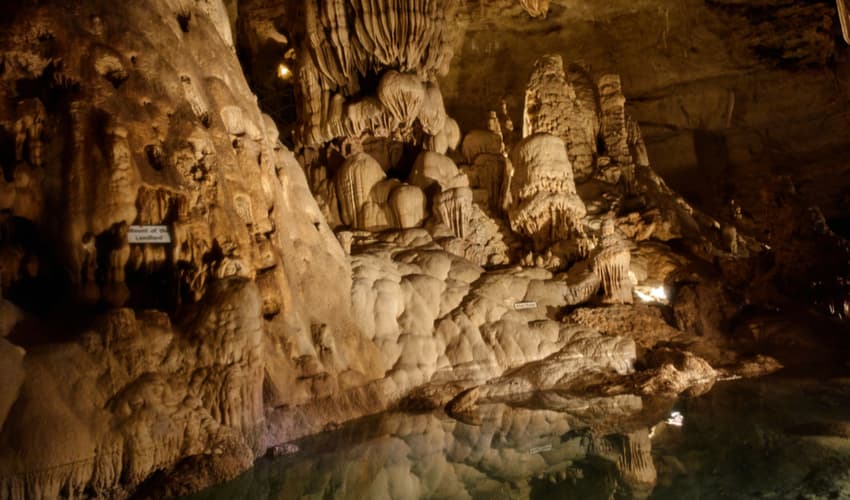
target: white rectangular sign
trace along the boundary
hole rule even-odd
[[[532,448],[527,452],[530,454],[537,454],[549,451],[553,450],[552,449],[552,445],[550,444],[546,444],[548,445],[544,445]]]
[[[533,301],[528,301],[530,302],[518,302],[514,304],[514,309],[517,310],[521,310],[534,309],[538,307],[537,303]]]
[[[162,225],[142,225],[144,226],[130,225],[128,233],[128,242],[132,244],[166,244],[171,243],[171,239],[168,226]]]

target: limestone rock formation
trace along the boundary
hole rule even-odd
[[[371,339],[384,354],[386,366],[393,366],[390,376],[396,387],[426,384],[479,384],[500,375],[505,377],[483,385],[481,397],[512,392],[526,392],[569,383],[571,379],[596,370],[628,374],[635,356],[634,342],[616,336],[604,337],[592,330],[572,324],[560,324],[547,318],[546,309],[556,304],[571,303],[578,295],[564,281],[543,270],[536,269],[487,272],[462,258],[445,251],[435,244],[424,230],[414,230],[392,236],[388,234],[374,242],[365,241],[352,250],[355,285],[353,291],[356,317],[360,318],[362,332],[373,332]],[[534,302],[535,308],[517,311],[515,304]]]
[[[601,110],[601,133],[604,140],[607,155],[622,169],[623,180],[628,189],[633,189],[634,181],[634,162],[630,145],[629,120],[625,111],[625,98],[622,91],[621,81],[619,75],[604,75],[599,81]],[[636,142],[638,137],[633,137]]]
[[[300,117],[300,140],[305,144],[320,144],[345,134],[355,135],[365,131],[355,125],[348,127],[341,125],[343,109],[357,106],[357,111],[349,112],[352,124],[379,121],[385,126],[384,131],[376,127],[368,130],[379,135],[391,134],[412,124],[419,116],[419,110],[427,103],[423,116],[425,128],[432,132],[438,127],[441,101],[438,88],[425,84],[433,81],[438,74],[445,74],[452,55],[452,38],[446,22],[456,8],[454,0],[407,0],[398,4],[374,6],[371,2],[336,0],[325,2],[311,0],[307,3],[287,2],[286,11],[303,12],[303,16],[288,16],[289,32],[293,34],[292,47],[297,53],[295,71],[301,102]],[[373,100],[365,110],[364,103],[346,102],[362,91],[361,79],[380,76],[380,82],[373,97],[379,97],[380,107]]]
[[[504,148],[501,136],[493,131],[485,130],[472,130],[464,136],[462,146],[462,154],[467,163],[473,163],[479,154],[502,154]]]
[[[425,151],[417,157],[408,180],[413,185],[419,187],[431,195],[440,191],[469,186],[468,178],[458,170],[457,166],[450,157],[435,152]]]
[[[534,475],[562,484],[576,462],[602,464],[605,493],[647,497],[657,481],[648,426],[629,420],[644,409],[641,396],[699,394],[723,377],[761,374],[781,366],[769,356],[739,356],[762,345],[757,321],[737,323],[745,308],[776,310],[778,282],[795,287],[818,272],[800,266],[818,249],[831,252],[823,267],[845,271],[850,248],[819,209],[802,209],[791,187],[774,200],[781,216],[773,237],[799,245],[771,253],[741,213],[714,219],[674,192],[650,164],[650,147],[624,96],[634,78],[621,78],[610,56],[599,72],[544,51],[552,44],[530,44],[523,71],[507,66],[516,49],[478,32],[494,10],[518,23],[538,23],[530,39],[563,37],[559,18],[572,9],[544,0],[461,2],[454,0],[291,0],[87,2],[71,6],[48,0],[15,5],[0,23],[0,420],[0,498],[171,496],[186,494],[240,474],[261,454],[299,450],[291,442],[359,417],[392,409],[436,410],[381,425],[422,428],[418,438],[396,428],[371,457],[396,464],[394,473],[350,490],[361,496],[491,496],[498,490],[492,470],[511,479],[511,494],[530,496]],[[502,54],[502,73],[459,83],[447,65],[459,48],[461,57]],[[317,478],[298,468],[295,493],[330,495],[338,479],[371,478],[371,462],[359,460],[343,478]],[[770,33],[756,47],[780,47],[785,62],[803,45],[802,60],[822,60],[829,46],[818,36],[781,41]],[[405,440],[427,441],[439,463],[424,475],[397,452]],[[847,312],[850,269],[823,292],[831,309]],[[471,452],[473,441],[504,433],[517,442],[481,457]],[[603,43],[565,44],[564,55],[597,54]],[[507,73],[516,82],[458,96],[458,88],[504,82]],[[641,82],[670,75],[641,63]],[[790,17],[821,12],[817,6],[784,7]],[[725,108],[727,128],[743,113],[733,102]],[[529,452],[544,438],[553,444],[547,453]],[[620,12],[618,5],[594,6],[590,13]],[[729,336],[733,323],[749,329],[746,335]],[[512,126],[522,108],[522,137]],[[633,291],[655,303],[633,304]],[[653,96],[632,100],[639,112]]]
[[[418,119],[425,133],[432,136],[440,134],[446,127],[447,116],[441,91],[437,83],[433,82],[427,82],[425,86],[423,103],[419,112]]]
[[[381,79],[377,91],[377,95],[379,100],[397,122],[404,126],[410,123],[418,117],[423,106],[426,94],[425,87],[415,74],[403,74],[390,69]]]
[[[461,134],[460,129],[457,123],[454,119],[447,117],[442,128],[432,139],[432,150],[441,154],[446,154],[448,151],[457,149],[461,140]]]
[[[487,207],[492,214],[501,214],[507,204],[508,183],[512,168],[508,159],[501,155],[490,153],[483,153],[476,156],[472,164],[465,169],[471,188],[480,190],[484,201],[483,205]]]
[[[609,218],[603,222],[600,242],[592,257],[595,272],[599,275],[605,295],[604,300],[610,303],[632,303],[632,283],[629,275],[631,255],[629,246],[623,239],[616,234],[613,219]]]
[[[511,204],[508,212],[512,228],[529,238],[538,251],[560,240],[583,240],[585,236],[582,219],[586,213],[585,205],[576,192],[572,166],[567,156],[563,141],[554,135],[536,134],[526,138],[515,147],[510,156],[514,171],[510,181]]]
[[[528,85],[525,96],[523,131],[524,138],[535,133],[546,133],[557,136],[564,140],[576,175],[582,179],[592,175],[597,154],[597,137],[600,131],[599,105],[597,103],[596,90],[586,72],[576,65],[571,66],[569,74],[565,69],[562,57],[558,55],[547,55],[538,59]]]
[[[393,215],[393,222],[395,226],[400,229],[410,229],[421,226],[427,216],[427,200],[422,190],[414,186],[406,185],[402,185],[394,188],[390,195],[389,202]]]
[[[381,218],[381,208],[378,204],[379,200],[373,198],[373,193],[378,185],[387,178],[380,165],[370,156],[364,153],[359,153],[347,159],[340,169],[335,178],[337,197],[340,201],[341,214],[342,222],[356,229],[386,228],[388,224],[386,217]]]
[[[440,221],[444,224],[448,226],[457,237],[463,239],[469,230],[470,216],[472,209],[472,193],[470,189],[466,187],[458,187],[439,192],[433,199],[434,210]]]
[[[520,3],[529,15],[533,17],[545,17],[548,12],[549,6],[549,0],[520,0]]]
[[[169,469],[187,456],[208,457],[225,452],[239,458],[227,474],[238,474],[261,452],[266,406],[308,401],[334,387],[377,376],[369,354],[360,353],[350,313],[349,268],[342,251],[324,221],[293,155],[278,142],[277,129],[260,113],[220,25],[201,5],[151,1],[121,4],[88,3],[69,10],[54,2],[20,5],[3,22],[3,101],[16,104],[3,108],[0,126],[13,140],[3,161],[2,208],[3,297],[36,317],[53,319],[33,331],[16,322],[3,335],[27,353],[18,365],[19,349],[3,349],[9,393],[4,392],[0,486],[4,498],[56,498],[58,494],[124,496],[156,470]],[[163,225],[170,244],[136,243],[134,230]],[[335,350],[319,350],[313,329],[335,338]],[[3,323],[14,317],[3,309]]]

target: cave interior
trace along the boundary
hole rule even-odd
[[[850,0],[140,0],[131,2],[23,0],[7,4],[0,26],[0,499],[106,498],[674,498],[834,498],[850,498],[850,41]]]

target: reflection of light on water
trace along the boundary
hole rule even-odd
[[[677,411],[673,411],[670,416],[666,421],[667,424],[679,427],[682,427],[684,422],[684,417],[681,413]]]
[[[652,288],[646,287],[635,287],[634,290],[635,294],[642,302],[651,302],[666,303],[668,300],[668,296],[664,286],[657,286]]]
[[[670,426],[678,427],[682,427],[684,423],[684,416],[678,411],[672,411],[667,419],[663,422]],[[653,438],[656,433],[656,431],[661,423],[651,427],[649,433],[649,439]]]

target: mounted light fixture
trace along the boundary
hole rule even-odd
[[[283,80],[289,80],[292,76],[292,72],[290,68],[285,64],[282,63],[278,65],[277,72],[278,77]]]
[[[634,293],[642,302],[646,303],[669,304],[669,297],[666,289],[663,285],[655,286],[648,286],[645,285],[641,286],[635,286],[633,289]]]
[[[850,5],[848,4],[848,0],[837,0],[838,12],[842,29],[843,36],[845,41],[850,45]]]

